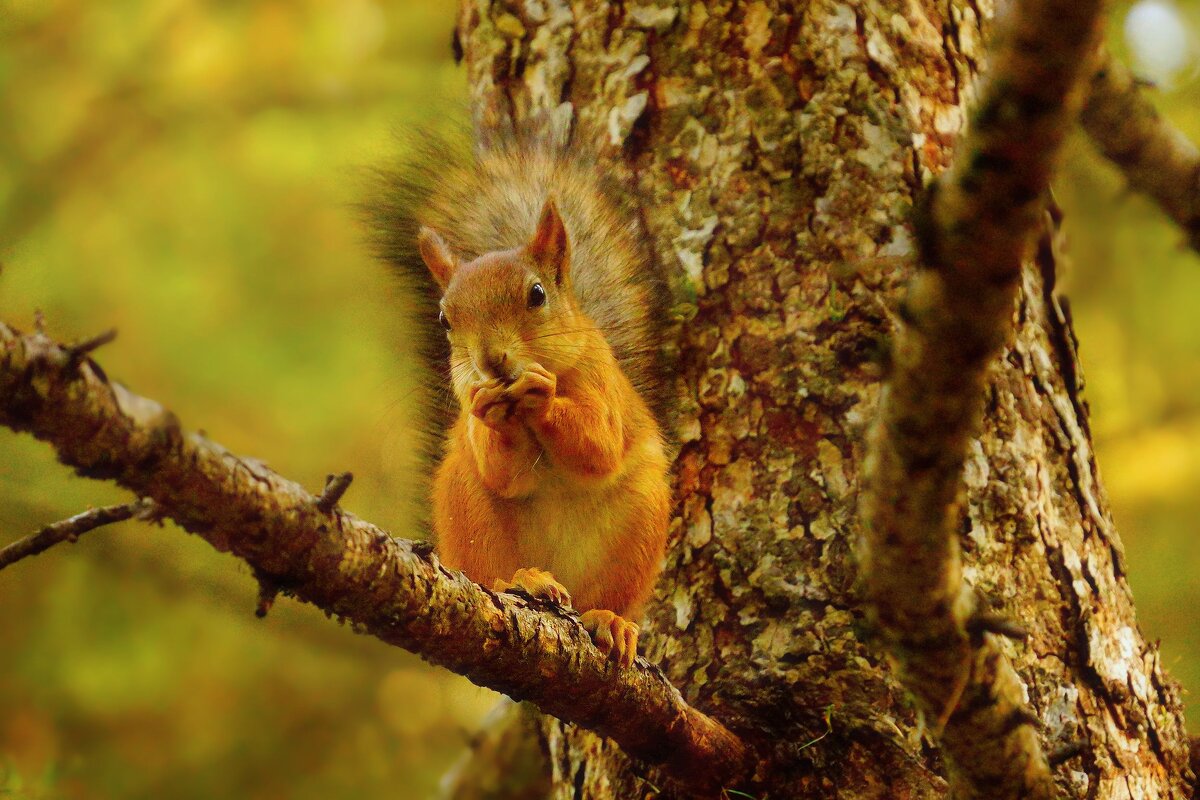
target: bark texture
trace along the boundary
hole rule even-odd
[[[946,796],[945,767],[922,718],[886,663],[861,608],[853,552],[861,534],[858,507],[867,426],[875,417],[900,298],[916,257],[911,212],[925,186],[947,166],[975,91],[993,6],[990,2],[836,3],[513,0],[466,0],[459,27],[476,109],[511,115],[552,114],[582,130],[600,130],[615,169],[630,170],[642,192],[645,220],[672,281],[677,314],[678,514],[667,569],[648,613],[645,649],[689,699],[730,726],[764,755],[753,796],[828,798],[933,798]],[[959,536],[963,579],[990,612],[1021,620],[1030,631],[1028,642],[996,641],[1040,725],[1036,734],[1045,752],[1084,739],[1083,753],[1053,773],[1060,795],[1075,798],[1185,798],[1190,778],[1179,697],[1137,627],[1117,536],[1094,464],[1070,318],[1055,292],[1056,232],[1050,223],[1034,256],[1025,259],[1012,312],[1014,331],[987,377],[984,425],[968,443]],[[540,729],[556,797],[630,798],[657,794],[665,785],[602,738],[548,719]]]

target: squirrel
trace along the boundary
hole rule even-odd
[[[438,554],[445,565],[498,592],[518,588],[531,595],[574,607],[598,648],[625,667],[636,657],[639,628],[632,619],[653,590],[664,556],[672,502],[664,424],[659,420],[664,374],[659,355],[666,292],[628,194],[594,161],[565,145],[511,136],[495,141],[482,137],[472,164],[446,164],[446,152],[426,146],[424,174],[391,175],[391,218],[379,218],[392,244],[390,256],[415,280],[416,259],[406,255],[407,237],[415,238],[419,260],[433,281],[427,325],[439,325],[447,340],[450,384],[460,410],[448,430],[432,487],[432,519]]]

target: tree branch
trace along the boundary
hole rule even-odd
[[[987,368],[1010,332],[1017,288],[1033,234],[1043,226],[1045,193],[1063,141],[1079,106],[1078,89],[1099,42],[1099,0],[1017,0],[1009,9],[991,49],[990,77],[968,134],[960,142],[954,163],[931,191],[919,228],[925,266],[911,282],[893,354],[893,370],[870,441],[863,509],[866,525],[862,553],[865,589],[874,618],[906,684],[939,736],[957,798],[1050,798],[1055,796],[1053,777],[1024,704],[1022,683],[977,618],[975,598],[963,581],[957,533],[963,462],[982,413]]]
[[[131,503],[91,509],[61,521],[46,526],[27,537],[12,543],[0,549],[0,571],[20,560],[40,553],[64,541],[76,541],[79,536],[94,529],[144,515],[155,507],[151,501],[139,500]]]
[[[530,700],[545,712],[613,738],[630,755],[661,766],[683,784],[712,790],[737,780],[748,767],[749,752],[741,741],[716,721],[687,705],[658,669],[640,660],[630,669],[619,669],[594,647],[574,614],[522,596],[494,593],[441,566],[426,545],[397,539],[329,503],[328,514],[319,507],[319,498],[253,460],[238,457],[198,434],[185,432],[172,412],[109,381],[91,359],[76,360],[70,350],[40,333],[23,335],[0,323],[0,424],[50,442],[61,460],[86,477],[111,480],[155,502],[160,513],[215,546],[248,562],[259,579],[352,623],[359,629],[514,698]]]
[[[1121,169],[1132,187],[1149,196],[1183,229],[1192,248],[1200,252],[1200,153],[1194,144],[1162,117],[1126,68],[1114,59],[1107,58],[1091,79],[1090,94],[1080,116],[1081,125],[1103,155]]]

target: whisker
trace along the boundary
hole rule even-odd
[[[529,348],[534,351],[549,350],[563,350],[574,349],[596,351],[602,351],[609,348],[606,345],[600,344],[558,343],[550,342],[543,342]]]
[[[530,341],[590,331],[600,332],[606,339],[610,340],[615,336],[631,330],[637,330],[644,327],[640,325],[611,325],[604,327],[593,324],[586,326],[559,330],[523,339],[526,341]]]
[[[541,339],[590,331],[596,331],[600,330],[596,325],[589,326],[571,329],[566,329],[552,332],[531,337],[525,338],[524,341],[533,341]]]

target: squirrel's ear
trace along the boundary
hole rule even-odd
[[[421,256],[437,283],[444,289],[447,285],[457,266],[457,260],[446,243],[438,233],[427,227],[422,226],[418,235],[418,245]]]
[[[547,199],[541,213],[537,228],[531,241],[528,246],[528,252],[535,262],[554,270],[556,284],[562,284],[568,274],[570,251],[568,235],[553,197]]]

